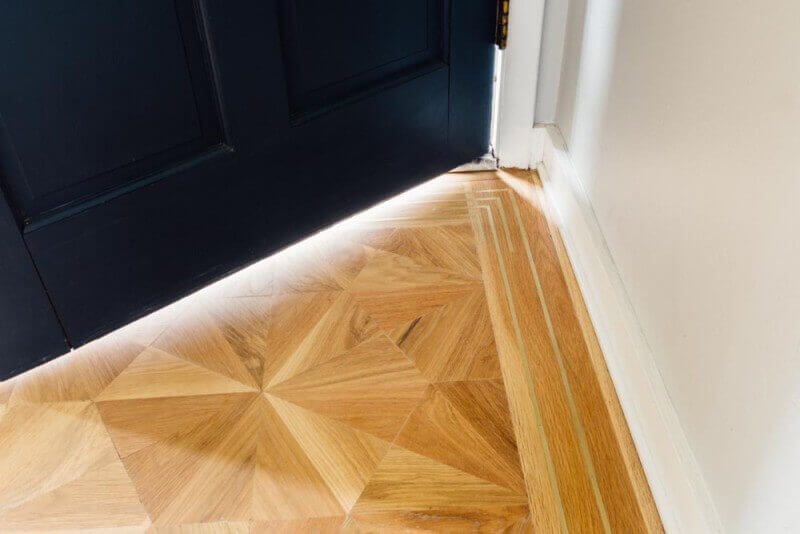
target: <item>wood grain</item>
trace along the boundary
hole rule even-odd
[[[0,531],[27,530],[60,530],[66,525],[76,529],[142,526],[148,518],[135,489],[113,447],[96,408],[89,402],[64,403],[20,404],[10,408],[0,421],[0,498]]]
[[[546,311],[540,304],[536,280],[532,275],[526,252],[526,236],[517,225],[512,225],[514,212],[513,195],[481,192],[483,186],[479,186],[475,196],[477,207],[484,208],[486,243],[502,254],[492,266],[499,270],[504,290],[493,294],[493,298],[504,297],[503,311],[510,314],[510,321],[514,329],[519,354],[501,353],[501,364],[510,364],[511,357],[521,361],[528,370],[521,375],[528,378],[524,390],[520,387],[518,394],[527,394],[539,408],[538,420],[542,426],[542,440],[551,491],[559,497],[556,510],[562,530],[585,528],[590,531],[609,530],[604,524],[605,510],[601,495],[592,488],[594,477],[593,465],[582,454],[578,424],[571,418],[569,393],[563,384],[558,363],[558,348],[552,341],[548,330]],[[509,393],[517,392],[509,382]]]
[[[267,397],[297,439],[298,443],[314,465],[345,511],[349,511],[357,500],[378,464],[388,450],[390,443],[341,423],[272,396]]]
[[[606,491],[616,493],[625,500],[611,509],[612,519],[624,525],[631,517],[637,517],[636,506],[648,532],[659,532],[663,530],[655,504],[612,381],[590,317],[560,234],[546,201],[540,177],[534,172],[522,176],[533,182],[531,204],[539,207],[537,223],[541,226],[543,219],[547,224],[554,248],[547,252],[551,262],[553,249],[558,257],[558,266],[551,265],[552,280],[557,289],[559,316],[570,320],[569,328],[564,328],[577,348],[578,353],[573,359],[574,365],[591,364],[591,368],[583,367],[572,373],[577,377],[585,377],[589,385],[595,380],[593,396],[605,405],[607,416],[598,418],[591,422],[601,428],[588,432],[592,445],[598,456],[605,454],[617,456],[614,461],[599,463],[601,471],[613,470],[604,475],[603,482],[608,486]],[[568,290],[569,302],[564,297],[564,285]],[[629,498],[631,491],[635,497],[635,502]],[[579,333],[575,327],[575,319],[579,325]],[[625,469],[620,469],[620,457]],[[563,284],[558,281],[563,275]],[[516,171],[508,171],[513,176]],[[631,526],[640,526],[634,522]],[[585,348],[580,347],[585,342]]]
[[[449,510],[453,512],[461,510],[496,512],[503,510],[523,510],[527,504],[527,499],[523,492],[516,492],[418,454],[395,446],[385,456],[353,509],[353,515],[404,511]]]
[[[153,532],[183,534],[273,532],[661,532],[661,525],[570,266],[534,173],[500,171],[442,176],[422,188],[289,249],[65,357],[0,385],[0,530]]]
[[[489,313],[483,288],[478,287],[473,290],[430,312],[417,317],[393,330],[391,334],[395,341],[427,378],[433,382],[473,380],[499,378],[501,374]]]
[[[525,489],[522,472],[519,464],[516,447],[496,450],[483,434],[483,429],[493,427],[491,420],[483,421],[477,428],[447,398],[437,387],[433,386],[428,390],[426,397],[410,416],[394,443],[410,451],[417,452],[435,460],[517,492],[524,495]],[[503,407],[490,406],[483,409],[484,414],[502,411]],[[469,406],[467,414],[480,410],[482,406]]]
[[[587,316],[579,323],[576,310],[583,308],[573,285],[571,294],[566,279],[573,276],[566,254],[557,250],[558,235],[547,220],[545,203],[535,173],[500,170],[497,175],[503,185],[489,182],[471,184],[476,208],[483,211],[477,219],[489,245],[493,239],[498,260],[493,265],[508,277],[509,307],[517,306],[518,320],[523,331],[535,333],[529,338],[523,337],[521,345],[531,343],[525,352],[527,366],[532,366],[530,389],[544,407],[541,414],[548,440],[557,446],[549,446],[553,472],[549,485],[558,485],[567,531],[592,525],[590,530],[660,532],[661,525],[648,488],[643,482],[640,466],[598,346],[591,353],[587,345],[596,341]],[[583,469],[575,472],[575,465],[582,465]]]
[[[310,370],[269,389],[269,393],[337,420],[391,442],[406,420],[412,409],[421,401],[428,384],[422,375],[396,346],[384,335],[364,343]]]
[[[140,398],[168,397],[253,391],[257,390],[228,377],[151,347],[144,350],[94,399],[99,401]]]

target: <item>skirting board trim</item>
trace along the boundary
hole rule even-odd
[[[589,199],[570,157],[560,131],[553,125],[536,125],[531,136],[532,167],[537,168],[593,324],[621,405],[666,532],[673,533],[722,532],[722,527],[700,471],[664,385],[652,354],[602,233]]]

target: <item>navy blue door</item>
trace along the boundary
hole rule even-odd
[[[81,344],[165,304],[373,202],[484,153],[488,146],[495,4],[486,0],[65,0],[0,0],[0,237],[0,375],[6,376]]]

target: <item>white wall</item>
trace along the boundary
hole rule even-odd
[[[569,2],[568,0],[546,0],[544,7],[543,22],[541,33],[541,51],[539,63],[535,108],[535,123],[553,123],[555,118],[561,72],[562,59]]]
[[[544,21],[542,25],[542,39],[536,95],[536,122],[543,123],[550,123],[555,122],[556,114],[556,105],[558,101],[558,90],[561,78],[561,63],[564,50],[564,35],[567,24],[567,9],[569,5],[569,0],[546,0],[544,7]]]
[[[570,0],[556,116],[615,262],[726,531],[735,532],[800,532],[800,3],[795,0],[702,0]]]

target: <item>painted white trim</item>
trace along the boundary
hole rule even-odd
[[[594,326],[610,373],[666,531],[670,533],[689,533],[722,532],[721,524],[700,471],[664,385],[652,354],[606,243],[590,202],[558,129],[553,124],[534,127],[532,134],[532,165],[538,169],[548,200],[552,206],[568,254]]]
[[[496,151],[501,167],[529,168],[531,162],[530,141],[534,120],[537,82],[544,10],[544,0],[518,0],[511,2],[509,10],[509,29],[507,47],[503,52],[499,76],[500,76]]]

